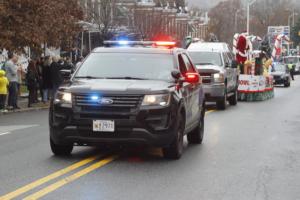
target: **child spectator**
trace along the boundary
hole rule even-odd
[[[4,70],[0,70],[0,112],[6,112],[5,108],[6,98],[8,91],[7,93],[7,88],[9,84],[9,82],[7,78],[5,76],[5,72]]]

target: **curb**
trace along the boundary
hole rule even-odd
[[[0,117],[2,115],[7,115],[17,113],[21,113],[34,111],[38,111],[45,110],[49,109],[49,106],[45,107],[39,107],[27,108],[13,111],[9,111],[4,113],[0,113]]]

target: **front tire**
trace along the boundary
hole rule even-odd
[[[183,142],[185,125],[185,121],[183,117],[183,114],[179,114],[179,116],[176,122],[176,126],[175,133],[176,131],[176,136],[170,146],[163,148],[163,154],[164,158],[177,160],[178,158],[179,160],[182,155],[183,151]]]
[[[284,83],[284,87],[290,87],[290,81],[286,81],[288,82]]]
[[[238,95],[237,90],[235,90],[234,95],[230,96],[229,100],[229,104],[233,106],[237,105],[238,99]]]
[[[61,145],[55,144],[53,140],[51,138],[50,141],[50,146],[52,151],[54,155],[61,156],[63,156],[70,155],[73,149],[73,145]]]
[[[223,100],[218,100],[216,103],[217,109],[220,110],[225,110],[226,108],[227,98],[227,94],[225,93],[223,98],[221,99]]]

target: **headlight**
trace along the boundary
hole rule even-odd
[[[143,101],[142,106],[162,106],[164,107],[169,105],[170,101],[170,94],[162,94],[158,95],[147,95],[145,96]]]
[[[224,82],[224,74],[220,73],[215,73],[217,74],[213,74],[214,82]]]
[[[72,104],[72,95],[71,93],[63,92],[59,92],[61,91],[57,92],[55,99],[56,104],[57,103],[68,104]]]

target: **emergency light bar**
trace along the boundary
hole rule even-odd
[[[107,46],[131,46],[140,45],[147,46],[147,45],[149,46],[153,44],[153,42],[149,41],[133,41],[121,40],[119,41],[104,41],[104,45]]]
[[[125,47],[128,46],[136,46],[153,47],[157,47],[174,48],[176,46],[176,42],[172,41],[134,41],[120,40],[118,41],[104,41],[104,46],[108,47],[113,46]]]

